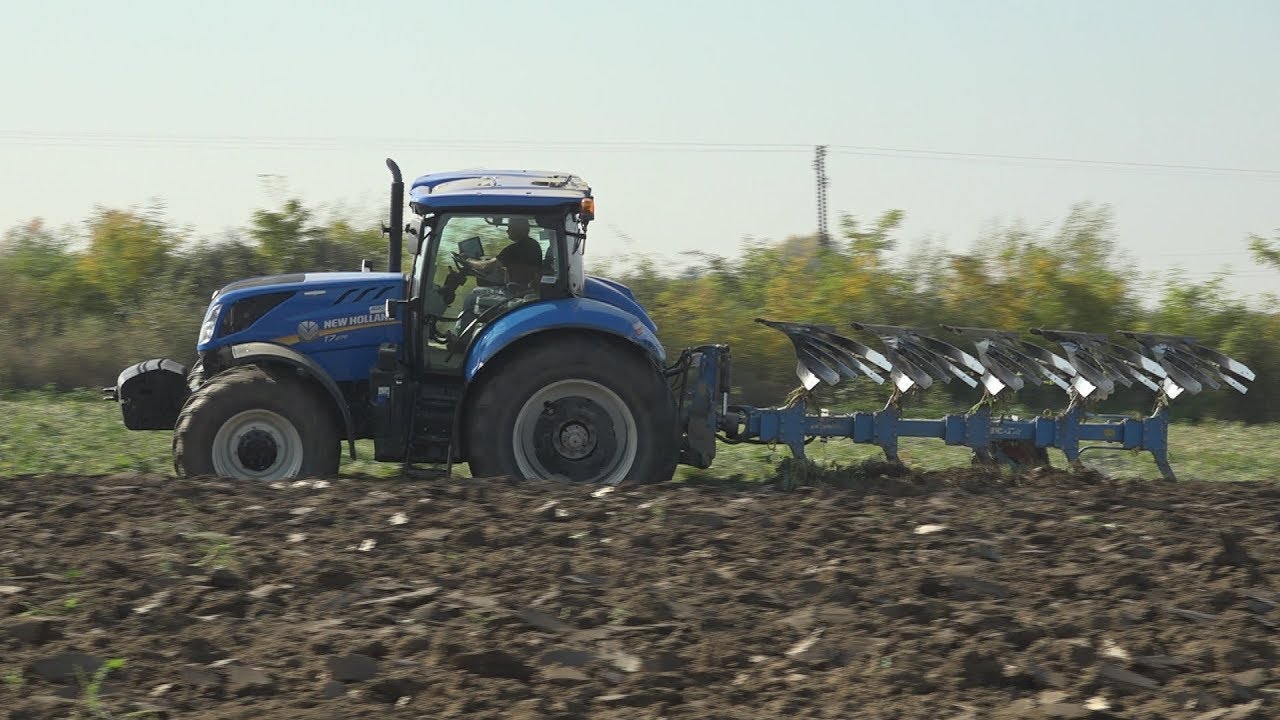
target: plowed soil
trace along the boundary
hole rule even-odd
[[[0,479],[0,712],[12,718],[76,717],[325,718],[382,717],[557,718],[1195,718],[1229,720],[1280,717],[1276,577],[1280,570],[1280,485],[1121,482],[1051,473],[1018,479],[968,472],[872,479],[852,489],[666,485],[597,492],[589,487],[493,480],[332,480],[263,485],[149,475]]]

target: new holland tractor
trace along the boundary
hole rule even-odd
[[[971,449],[975,461],[1021,467],[1047,462],[1046,448],[1060,448],[1074,466],[1086,449],[1149,450],[1166,478],[1174,477],[1167,461],[1167,402],[1181,393],[1228,384],[1242,393],[1254,374],[1242,364],[1183,337],[1125,332],[1132,345],[1117,345],[1101,334],[1032,329],[1063,349],[1064,357],[1011,332],[950,327],[977,355],[917,329],[851,323],[849,329],[879,339],[878,351],[829,326],[759,320],[793,339],[802,388],[781,408],[730,405],[730,353],[724,344],[686,349],[669,365],[654,322],[625,285],[584,274],[583,260],[596,203],[589,185],[572,173],[495,170],[447,172],[420,176],[408,188],[408,203],[417,220],[404,223],[405,188],[398,166],[388,159],[391,177],[388,272],[373,272],[367,260],[361,272],[287,274],[234,281],[214,293],[203,319],[191,369],[169,358],[144,361],[124,370],[108,392],[130,430],[172,430],[174,466],[179,475],[265,480],[336,475],[344,447],[354,459],[357,439],[372,439],[374,460],[406,465],[469,463],[472,474],[608,484],[668,481],[679,463],[709,468],[719,442],[784,444],[799,458],[813,438],[834,437],[878,445],[896,461],[898,437],[932,437]],[[805,411],[813,387],[858,378],[889,384],[892,394],[882,410],[841,415]],[[932,419],[900,418],[901,401],[910,393],[953,379],[982,390],[984,400],[969,412]],[[1025,419],[992,414],[994,397],[1029,383],[1056,383],[1068,396],[1064,411]],[[1148,417],[1094,416],[1090,403],[1135,382],[1155,393],[1155,411]],[[406,236],[412,267],[401,272]]]

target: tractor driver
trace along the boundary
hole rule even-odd
[[[478,285],[488,285],[499,284],[493,281],[505,268],[508,282],[532,289],[542,273],[542,249],[538,242],[530,236],[530,225],[528,219],[520,217],[512,217],[508,224],[507,235],[512,242],[493,258],[477,259],[468,259],[464,261],[478,276]]]

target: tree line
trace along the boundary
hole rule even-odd
[[[1056,227],[1040,229],[1014,223],[990,227],[966,252],[946,251],[928,240],[904,248],[898,235],[905,213],[894,209],[868,221],[845,215],[835,238],[824,244],[811,235],[745,242],[733,256],[695,251],[679,267],[649,254],[611,259],[588,253],[588,270],[628,283],[653,317],[673,358],[683,347],[716,341],[733,347],[735,393],[744,403],[775,403],[796,385],[793,352],[785,335],[752,322],[755,317],[846,325],[852,321],[935,329],[944,324],[1023,330],[1040,327],[1106,332],[1122,329],[1190,335],[1248,364],[1259,376],[1246,396],[1222,390],[1174,402],[1178,415],[1259,422],[1280,420],[1280,359],[1280,312],[1275,298],[1249,301],[1230,292],[1225,274],[1206,280],[1143,274],[1120,248],[1110,207],[1084,204],[1070,207]],[[165,355],[189,363],[202,314],[212,292],[231,280],[277,272],[357,269],[362,258],[385,262],[385,240],[375,224],[321,215],[295,199],[255,212],[244,227],[217,238],[200,238],[167,222],[159,209],[99,209],[75,229],[55,229],[36,219],[5,231],[0,249],[0,391],[49,387],[64,389],[110,385],[120,370],[138,360]],[[871,409],[884,400],[884,389],[855,382],[830,394],[831,406]],[[1244,238],[1258,263],[1280,272],[1280,238]],[[966,387],[929,390],[930,401],[940,406],[965,407],[977,399]],[[1061,406],[1061,394],[1046,388],[1020,394],[1029,408]],[[1148,395],[1120,392],[1112,404],[1127,410],[1146,409]]]

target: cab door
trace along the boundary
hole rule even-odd
[[[423,220],[416,235],[410,235],[409,248],[412,255],[412,265],[405,282],[404,298],[396,306],[402,325],[403,346],[399,348],[384,347],[380,351],[376,365],[370,376],[370,396],[375,460],[383,462],[398,462],[409,459],[414,410],[425,373],[424,339],[427,307],[424,298],[424,280],[431,257],[432,235],[432,217]]]
[[[423,369],[428,374],[459,375],[469,346],[485,327],[502,315],[523,305],[547,297],[563,275],[558,257],[563,233],[561,215],[546,216],[507,211],[495,214],[483,212],[443,214],[437,222],[421,293],[424,324],[422,343]],[[476,261],[483,270],[478,273],[468,261]]]

